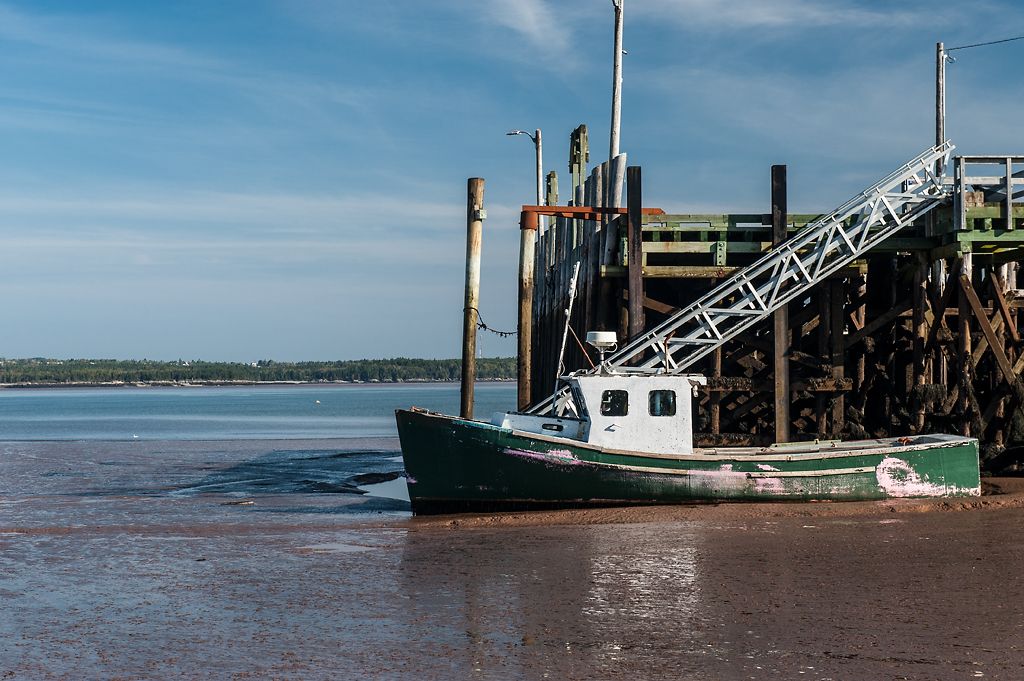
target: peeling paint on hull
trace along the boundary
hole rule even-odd
[[[829,445],[759,450],[757,454],[748,448],[671,456],[607,450],[559,438],[538,437],[490,425],[435,414],[398,410],[396,414],[414,512],[424,514],[455,510],[720,501],[763,501],[863,500],[891,498],[980,495],[977,439],[935,435],[900,441],[896,439],[844,444],[838,449]]]

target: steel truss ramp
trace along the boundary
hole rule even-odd
[[[941,168],[947,168],[953,145],[948,141],[923,153],[781,245],[657,327],[630,342],[595,371],[638,374],[683,373],[701,359],[791,301],[805,295],[809,289],[949,198],[949,193],[943,186],[944,177],[935,176],[936,161],[942,160]]]

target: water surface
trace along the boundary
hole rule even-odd
[[[397,437],[394,409],[416,406],[447,414],[459,413],[460,386],[456,383],[398,384],[368,384],[217,387],[54,389],[0,389],[0,441],[31,440],[239,440]],[[475,417],[488,421],[492,412],[515,409],[516,391],[515,383],[482,383],[475,385]]]

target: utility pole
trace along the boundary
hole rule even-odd
[[[945,72],[946,54],[944,48],[944,44],[940,42],[937,46],[936,69],[936,129],[935,146],[940,146],[946,141],[945,130]],[[939,176],[943,170],[942,163],[942,158],[936,162],[936,176]]]
[[[613,0],[615,15],[614,42],[612,104],[609,161],[609,166],[619,153],[621,99],[622,67],[623,5],[624,0]]]

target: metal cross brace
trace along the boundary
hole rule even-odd
[[[657,327],[630,342],[594,371],[647,374],[682,373],[696,362],[789,302],[805,294],[812,287],[949,198],[949,191],[943,187],[944,178],[934,175],[935,160],[943,159],[942,168],[946,168],[953,145],[948,141],[923,153],[781,245]]]

